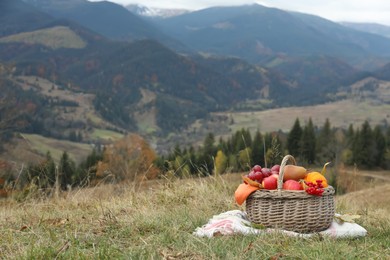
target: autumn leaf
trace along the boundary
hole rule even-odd
[[[355,223],[355,219],[359,219],[360,217],[360,215],[353,215],[349,214],[346,214],[342,215],[337,215],[335,216],[335,220],[339,223],[347,222],[350,223]]]
[[[242,178],[244,182],[245,183],[249,184],[249,185],[262,188],[261,184],[257,182],[252,180],[249,178],[245,176],[242,176]]]

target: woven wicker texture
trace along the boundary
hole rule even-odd
[[[288,191],[282,189],[283,182],[284,168],[288,163],[296,164],[294,157],[287,155],[283,159],[281,164],[277,190],[259,190],[251,194],[246,201],[246,209],[249,220],[254,223],[264,225],[265,227],[278,228],[303,233],[309,233],[323,231],[329,227],[333,219],[335,211],[333,195],[335,191],[330,185],[326,188],[322,196],[315,196],[307,194],[305,191]]]

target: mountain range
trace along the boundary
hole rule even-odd
[[[127,8],[110,2],[89,2],[85,0],[2,0],[0,4],[0,63],[7,69],[3,69],[0,78],[3,100],[18,101],[24,109],[13,122],[21,122],[16,130],[63,138],[69,137],[70,133],[81,132],[85,137],[84,141],[92,141],[91,132],[93,128],[102,127],[121,133],[134,131],[158,137],[181,131],[197,120],[207,118],[210,112],[249,108],[248,104],[256,103],[262,109],[285,106],[318,104],[329,101],[336,96],[337,91],[369,76],[388,81],[390,54],[390,39],[379,35],[360,31],[311,15],[284,11],[259,5],[248,5],[237,7],[218,7],[155,18],[144,18],[139,14],[151,11]],[[93,110],[94,117],[86,119],[81,116],[69,117],[66,113],[87,105],[78,100],[82,96],[89,106],[83,111]],[[75,98],[54,97],[49,93],[59,89]],[[13,113],[11,108],[1,111],[2,119]],[[50,81],[53,89],[41,87],[45,79]],[[28,76],[36,76],[37,82],[25,81]],[[60,123],[50,118],[61,118],[65,121]],[[98,126],[97,121],[106,123]]]

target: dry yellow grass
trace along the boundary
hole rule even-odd
[[[388,238],[390,234],[389,209],[390,185],[378,186],[369,190],[352,193],[337,198],[337,210],[342,213],[359,214],[363,217],[357,221],[369,231],[368,237],[357,239],[343,239],[337,240],[324,237],[315,237],[311,239],[303,239],[288,237],[278,234],[269,234],[262,236],[234,236],[209,239],[195,237],[192,233],[196,228],[204,224],[215,214],[234,209],[245,209],[235,204],[233,198],[234,191],[240,182],[240,174],[230,174],[220,177],[180,180],[157,180],[136,184],[132,183],[112,185],[106,185],[63,193],[57,198],[45,199],[32,192],[24,201],[4,200],[0,201],[0,223],[2,234],[0,238],[0,255],[6,259],[50,259],[54,258],[71,259],[75,258],[92,259],[98,258],[151,259],[269,259],[273,257],[279,259],[390,259],[390,246]]]
[[[221,114],[230,116],[234,119],[234,123],[231,127],[232,133],[242,128],[247,128],[253,131],[258,129],[263,132],[269,132],[281,130],[285,132],[289,132],[296,118],[299,118],[301,124],[305,124],[311,118],[314,125],[323,126],[327,117],[331,123],[332,127],[348,128],[349,124],[353,124],[356,127],[360,127],[367,119],[373,126],[384,122],[390,123],[390,114],[384,111],[390,111],[390,104],[378,104],[368,101],[361,102],[352,100],[345,100],[335,102],[313,106],[280,108],[254,112],[242,112],[216,113],[217,115]]]

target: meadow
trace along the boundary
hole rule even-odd
[[[368,172],[351,172],[342,174],[345,183],[352,184],[348,193],[336,196],[336,211],[342,214],[347,213],[361,215],[357,222],[368,230],[367,237],[335,239],[329,237],[317,236],[307,239],[287,236],[279,233],[247,236],[238,235],[209,238],[200,238],[193,235],[195,229],[205,224],[212,216],[229,210],[238,209],[245,210],[245,206],[238,206],[234,201],[233,194],[241,179],[241,174],[226,174],[216,177],[185,179],[161,179],[137,183],[103,184],[94,187],[64,192],[50,198],[45,197],[33,187],[18,201],[16,197],[0,200],[0,219],[1,223],[0,252],[1,259],[390,259],[390,191],[389,172],[381,172],[373,173],[373,178],[367,179]]]

